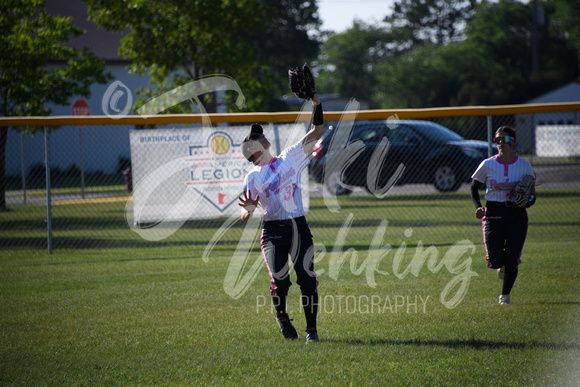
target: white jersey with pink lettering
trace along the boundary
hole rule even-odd
[[[530,175],[535,177],[532,167],[527,161],[522,159],[517,156],[510,162],[502,162],[497,155],[480,162],[481,163],[471,177],[476,180],[486,185],[485,199],[488,201],[503,202],[511,200],[516,186],[521,177],[525,175]]]
[[[273,158],[270,163],[256,165],[245,177],[243,188],[245,192],[250,191],[253,198],[259,195],[259,199],[263,212],[263,221],[294,219],[304,215],[304,209],[302,200],[301,179],[302,172],[308,165],[310,161],[304,151],[302,140],[289,147],[278,156]]]

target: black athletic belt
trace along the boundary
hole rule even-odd
[[[508,201],[502,202],[493,201],[489,201],[486,203],[486,207],[497,208],[501,207],[502,208],[507,208],[511,210],[525,210],[525,208],[521,207],[517,207],[513,206],[513,202]]]
[[[291,219],[279,220],[273,220],[264,222],[264,227],[283,227],[292,226],[293,222],[294,222],[298,225],[307,223],[306,222],[306,218],[303,216]]]

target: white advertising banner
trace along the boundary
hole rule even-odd
[[[130,136],[133,183],[133,220],[135,224],[178,221],[227,217],[240,213],[237,197],[241,195],[244,178],[253,166],[242,154],[240,144],[249,131],[251,125],[243,126],[208,128],[137,130],[131,131]],[[293,124],[289,125],[263,125],[265,135],[272,144],[271,153],[276,156],[285,148],[300,140],[306,132],[306,124]],[[302,174],[304,208],[308,210],[309,204],[307,168]]]
[[[542,157],[575,157],[580,156],[580,125],[540,125],[536,127],[536,155]]]

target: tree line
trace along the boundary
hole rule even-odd
[[[141,91],[140,103],[167,90],[207,75],[224,74],[236,80],[248,96],[244,109],[250,111],[269,111],[286,109],[280,97],[288,92],[287,68],[308,62],[316,73],[320,92],[366,100],[375,108],[405,108],[460,105],[521,103],[580,77],[580,2],[573,0],[531,0],[525,3],[516,0],[396,0],[382,22],[370,25],[358,19],[345,32],[322,31],[316,1],[294,0],[147,0],[83,0],[89,8],[89,19],[102,29],[124,33],[118,54],[131,60],[130,73],[151,74],[151,86]],[[1,16],[3,56],[0,65],[0,107],[4,116],[48,114],[42,102],[67,103],[73,94],[88,95],[87,84],[109,81],[102,61],[91,54],[90,48],[80,51],[67,48],[69,38],[81,33],[70,20],[45,14],[43,0],[11,0],[3,3]],[[68,64],[57,73],[49,71],[46,65],[50,60]],[[192,106],[182,105],[176,111],[191,112]],[[43,76],[51,79],[38,86]],[[211,110],[212,95],[206,97]]]
[[[523,3],[514,0],[486,1],[400,0],[395,2],[393,11],[381,25],[370,25],[357,20],[352,27],[343,33],[331,35],[322,46],[321,61],[321,83],[335,93],[367,100],[376,108],[417,108],[443,106],[511,104],[523,103],[565,84],[578,79],[580,73],[580,3],[572,0],[551,0]]]
[[[152,76],[152,87],[142,93],[142,101],[168,89],[208,74],[223,73],[235,79],[249,97],[244,108],[250,111],[286,110],[280,96],[288,93],[286,71],[290,67],[309,62],[318,76],[319,91],[368,101],[373,108],[415,108],[441,106],[521,103],[578,78],[580,73],[580,3],[573,0],[534,0],[524,3],[514,0],[397,0],[382,22],[375,25],[356,20],[348,30],[339,34],[322,30],[316,1],[292,0],[247,0],[232,2],[224,0],[162,0],[123,2],[112,0],[84,0],[89,6],[91,19],[101,27],[120,32],[129,27],[130,31],[123,39],[120,54],[132,59],[131,71],[142,74],[148,71]],[[183,105],[176,111],[191,111],[192,107]],[[212,111],[211,95],[206,98]]]

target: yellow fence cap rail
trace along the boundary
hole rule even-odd
[[[177,123],[182,124],[197,124],[206,122],[217,123],[287,122],[310,121],[312,115],[308,112],[295,112],[253,113],[230,113],[220,114],[216,113],[200,114],[159,114],[151,116],[130,115],[122,117],[108,116],[40,116],[18,117],[0,117],[0,127],[58,126],[103,125],[148,125]],[[325,112],[325,121],[337,121],[343,119],[386,119],[390,118],[411,119],[419,119],[441,117],[466,116],[489,116],[523,114],[574,111],[580,111],[580,102],[533,104],[484,106],[448,107],[415,109],[386,109],[334,112]]]

